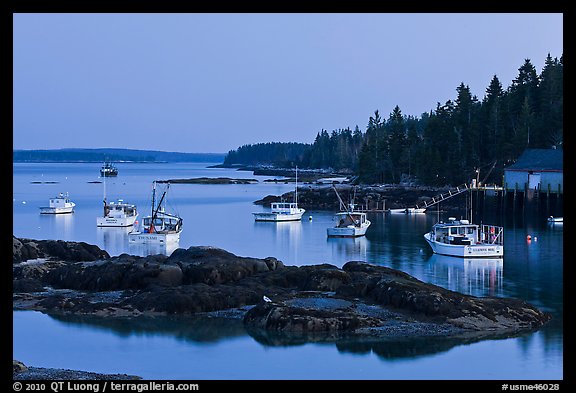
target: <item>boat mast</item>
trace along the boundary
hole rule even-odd
[[[298,178],[297,171],[298,169],[296,165],[295,185],[295,200],[296,206],[297,208],[298,198],[298,193],[297,189],[298,185]]]
[[[168,185],[166,189],[163,193],[157,206],[155,210],[154,211],[154,206],[153,209],[152,218],[152,222],[153,222],[157,215],[160,209],[162,203],[169,187],[170,185],[170,183],[168,183]]]
[[[347,207],[342,200],[336,188],[333,183],[332,187],[334,190],[336,194],[341,206],[344,206],[344,208],[347,214],[351,220],[354,225],[355,225],[355,221],[353,217]]]
[[[103,176],[103,195],[104,211],[104,215],[102,216],[106,217],[107,213],[107,208],[106,191],[106,176]]]

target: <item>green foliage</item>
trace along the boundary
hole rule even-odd
[[[305,152],[310,148],[309,144],[289,142],[288,143],[280,142],[268,142],[270,143],[246,144],[235,150],[231,150],[225,157],[223,165],[230,166],[235,164],[248,165],[273,165],[283,167],[291,167],[295,163],[299,163],[302,159]]]
[[[498,77],[494,75],[481,100],[471,94],[470,87],[462,83],[456,89],[457,95],[454,101],[450,100],[443,104],[438,103],[436,110],[423,114],[418,118],[403,115],[398,105],[394,107],[387,121],[383,119],[377,109],[369,119],[364,133],[356,126],[353,133],[349,128],[334,130],[330,133],[326,130],[319,131],[313,144],[269,144],[247,145],[228,153],[225,162],[260,163],[269,163],[281,166],[288,161],[302,168],[321,168],[357,174],[363,183],[399,183],[403,179],[416,177],[420,183],[439,186],[469,182],[480,170],[480,181],[501,183],[504,167],[514,162],[526,148],[561,148],[563,144],[563,56],[558,59],[548,55],[540,76],[529,59],[525,59],[511,85],[504,90]],[[491,176],[483,177],[483,170]]]

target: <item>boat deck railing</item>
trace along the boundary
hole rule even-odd
[[[480,237],[481,236],[480,240],[484,243],[498,245],[503,245],[504,238],[503,231],[503,227],[492,225],[487,225],[483,224],[481,227]]]

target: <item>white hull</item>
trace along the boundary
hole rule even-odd
[[[418,214],[425,213],[426,209],[424,208],[417,208],[419,209],[413,208],[404,208],[402,209],[390,209],[389,212],[393,214]]]
[[[302,211],[297,213],[290,214],[284,213],[273,213],[267,212],[257,213],[253,213],[255,221],[266,221],[270,222],[289,221],[300,221],[304,213],[304,208]]]
[[[503,246],[496,244],[487,244],[483,243],[470,245],[461,245],[449,244],[433,241],[431,233],[424,234],[426,240],[431,247],[434,253],[450,256],[466,258],[503,258]]]
[[[40,213],[43,214],[64,214],[73,213],[74,211],[74,207],[41,207],[40,209]]]
[[[164,244],[178,242],[180,236],[180,232],[162,233],[146,233],[137,231],[133,231],[128,234],[129,243],[143,243],[160,244]]]
[[[367,221],[367,225],[364,225],[359,227],[355,226],[341,227],[331,227],[327,228],[327,233],[328,237],[355,237],[364,236],[371,222]]]
[[[563,217],[550,217],[549,219],[548,217],[548,222],[551,223],[563,223]]]
[[[97,227],[124,227],[133,226],[136,220],[137,216],[131,216],[129,217],[97,217]]]

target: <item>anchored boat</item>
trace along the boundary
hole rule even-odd
[[[104,199],[104,215],[101,217],[97,217],[97,227],[128,227],[133,225],[136,221],[138,214],[136,205],[125,203],[122,199],[118,199],[117,202],[112,202],[108,203]]]
[[[45,207],[40,207],[40,214],[65,214],[74,212],[75,203],[69,199],[68,193],[59,193],[58,197],[50,198],[49,202],[49,206]]]
[[[138,214],[136,206],[137,205],[125,203],[122,199],[118,199],[117,202],[107,202],[106,193],[106,180],[104,177],[104,195],[103,199],[104,207],[103,216],[96,218],[97,227],[128,227],[134,225]]]
[[[269,221],[273,222],[288,221],[300,221],[305,211],[305,209],[298,207],[298,189],[297,182],[298,178],[297,173],[297,166],[296,171],[294,202],[276,202],[271,204],[271,212],[257,212],[253,213],[255,221]]]
[[[492,225],[479,225],[470,223],[468,220],[457,220],[453,217],[450,217],[447,223],[441,222],[435,224],[430,231],[423,236],[431,247],[434,253],[444,255],[468,258],[484,257],[485,258],[502,258],[504,253],[503,244],[503,227]]]
[[[100,171],[101,177],[114,177],[118,175],[118,169],[110,162],[105,162]]]
[[[156,181],[153,182],[152,203],[152,210],[150,215],[143,218],[142,221],[138,227],[134,227],[133,231],[128,234],[129,243],[153,243],[162,244],[178,242],[182,231],[183,221],[181,217],[176,214],[166,212],[165,207],[166,197],[170,184],[169,182],[158,203],[155,202],[156,192]]]
[[[335,187],[332,186],[339,200],[342,211],[336,214],[335,216],[337,224],[333,227],[327,228],[327,237],[357,237],[364,236],[371,223],[367,218],[366,213],[362,212],[354,211],[355,204],[353,202],[346,206],[343,202]]]

